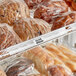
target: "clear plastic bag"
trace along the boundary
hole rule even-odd
[[[65,76],[72,76],[73,75],[73,73],[70,68],[64,64],[64,61],[63,61],[56,56],[57,55],[47,50],[47,49],[44,48],[41,48],[41,47],[35,47],[36,48],[31,49],[26,52],[23,53],[23,57],[29,58],[28,59],[32,60],[34,62],[35,66],[39,72],[46,75],[46,76],[64,76],[65,75]],[[54,46],[51,46],[55,48],[55,51],[57,53],[58,50],[57,50],[57,48],[54,47]],[[52,49],[49,49],[53,51]],[[68,61],[66,59],[65,60]],[[50,48],[50,45],[49,45]],[[49,74],[50,71],[50,74]],[[65,58],[65,56],[64,57]],[[56,51],[57,50],[57,51]],[[48,71],[49,71],[49,72]]]
[[[50,32],[51,28],[50,25],[46,22],[40,19],[24,18],[22,19],[21,19],[17,21],[13,24],[13,28],[14,30],[19,36],[23,41],[33,38],[46,33]]]
[[[45,52],[43,48],[39,47],[34,47],[36,48],[31,49],[26,52],[23,53],[23,57],[25,57],[33,61],[35,65],[35,66],[40,73],[47,75],[49,73],[47,71],[48,67],[53,65],[54,63],[53,59],[46,53],[48,52]]]
[[[71,51],[71,50],[64,46],[60,45],[55,45],[50,43],[45,46],[45,47],[49,52],[50,53],[54,54],[56,58],[57,58],[62,61],[63,64],[70,68],[71,71],[74,72],[76,71],[76,53]]]
[[[9,25],[4,23],[5,24],[0,24],[0,50],[2,50],[8,47],[19,43],[23,41],[18,37],[18,36]],[[4,51],[0,51],[0,55],[6,52],[4,52]]]
[[[53,24],[51,30],[55,30],[67,25],[71,24],[75,22],[76,22],[76,12],[68,12],[70,13],[66,13],[57,17],[54,19]]]
[[[28,7],[27,7],[26,3],[22,0],[0,0],[0,22],[3,23],[7,23],[11,25],[14,21],[20,19],[22,17],[26,18],[30,16]]]
[[[66,5],[65,1],[59,0],[54,0],[56,1],[53,0],[52,1],[44,2],[40,5],[38,6],[34,13],[34,17],[37,18],[43,19],[44,20],[48,22],[48,23],[52,23],[55,17],[59,16],[57,15],[61,15],[61,14],[69,11],[67,4]]]
[[[10,63],[6,69],[5,71],[6,71],[7,76],[27,76],[36,75],[40,75],[40,74],[34,67],[34,65],[32,61],[25,58],[18,58],[16,59],[12,59],[14,60],[10,61]]]

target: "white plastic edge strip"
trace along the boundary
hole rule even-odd
[[[61,36],[63,36],[69,33],[71,33],[75,31],[76,31],[76,23],[72,23],[74,24],[71,24],[67,26],[63,27],[59,29],[48,33],[37,37],[30,40],[28,40],[24,42],[18,44],[10,47],[3,50],[0,50],[8,53],[1,55],[0,56],[1,59],[3,56],[12,55],[18,53],[19,53],[26,50],[41,44],[51,40],[57,38]]]

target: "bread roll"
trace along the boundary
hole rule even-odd
[[[72,12],[70,13],[66,13],[63,15],[55,18],[54,23],[53,21],[53,25],[51,29],[52,31],[58,29],[62,27],[73,23],[76,22],[76,12]]]
[[[50,67],[49,70],[49,76],[71,76],[69,72],[67,71],[66,70],[64,67],[57,65]]]
[[[6,76],[6,73],[4,71],[0,70],[0,76]]]
[[[0,50],[3,50],[4,49],[8,47],[16,44],[22,42],[22,41],[18,36],[9,25],[5,24],[0,24]],[[1,55],[2,53],[2,51],[0,53]]]
[[[62,14],[63,13],[67,12],[68,11],[68,7],[66,3],[64,1],[60,0],[60,1],[55,0],[57,1],[52,0],[54,1],[43,2],[41,6],[40,4],[39,7],[35,10],[34,14],[34,18],[39,18],[44,20],[48,22],[49,23],[53,23],[53,21],[55,17]]]
[[[21,17],[26,18],[30,16],[28,7],[27,6],[23,0],[0,0],[0,23],[7,23],[11,25],[14,21],[20,19]]]
[[[50,25],[46,22],[44,20],[38,19],[27,18],[23,18],[17,21],[13,24],[13,28],[14,30],[23,41],[30,39],[35,37],[46,33],[50,31],[51,29]]]
[[[43,51],[45,50],[40,47],[36,47],[32,49],[31,49],[24,53],[23,52],[23,56],[27,58],[32,60],[35,64],[35,66],[38,70],[40,72],[43,74],[46,74],[47,76],[47,71],[48,67],[53,65],[54,63],[53,59],[46,53],[48,52]]]

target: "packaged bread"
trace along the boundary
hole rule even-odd
[[[64,55],[65,55],[71,59],[67,61],[65,61],[65,63],[74,73],[76,70],[76,53],[72,51],[64,46],[61,45],[59,46],[58,47]]]
[[[2,70],[0,70],[0,76],[7,76],[6,73]]]
[[[7,67],[5,71],[6,71],[7,76],[41,76],[39,72],[34,68],[34,65],[32,61],[28,59],[24,58],[20,58],[22,57],[14,59],[13,60],[8,63],[10,63]]]
[[[0,50],[3,50],[4,49],[8,47],[19,43],[23,41],[19,38],[19,37],[14,31],[12,28],[13,27],[11,27],[7,24],[3,23],[5,24],[0,24]],[[0,54],[4,53],[1,51]]]
[[[64,2],[66,1],[58,0],[53,1],[55,0],[51,0],[47,2],[44,2],[40,5],[38,6],[34,13],[34,18],[39,18],[44,20],[48,22],[48,23],[52,23],[55,17],[62,14],[63,13],[67,12],[68,11],[68,7],[66,3]]]
[[[0,0],[0,23],[7,23],[11,25],[14,21],[20,19],[21,17],[25,18],[29,17],[30,13],[29,15],[29,10],[26,4],[23,0]]]
[[[46,49],[53,53],[55,56],[64,62],[70,59],[68,58],[70,57],[68,57],[61,52],[57,47],[58,46],[56,46],[52,44],[48,44],[47,46],[46,44]]]
[[[14,30],[23,41],[33,38],[40,35],[44,34],[48,32],[50,32],[51,28],[49,24],[43,20],[39,19],[27,18],[23,18],[19,20],[18,20],[12,25]]]
[[[55,18],[53,22],[53,25],[51,29],[52,31],[58,29],[62,27],[73,23],[76,22],[76,12],[69,12],[71,13],[66,13]]]
[[[63,65],[63,62],[59,59],[56,57],[56,55],[51,52],[50,53],[47,49],[43,50],[48,53],[51,58],[53,58],[54,62],[54,65],[59,65],[57,64],[62,65]]]
[[[48,74],[48,76],[72,76],[72,72],[71,74],[67,69],[62,66],[58,65],[54,65],[54,66],[49,67]]]
[[[70,50],[68,48],[64,47],[61,48],[61,47],[55,45],[50,43],[51,44],[47,44],[46,47],[47,50],[48,48],[48,51],[52,52],[55,56],[63,62],[66,66],[70,68],[72,72],[75,72],[76,70],[76,60],[75,62],[76,58],[76,55],[74,53],[70,52]],[[70,53],[70,54],[69,55],[69,53]]]
[[[34,48],[33,48],[24,53],[23,52],[23,56],[33,61],[35,65],[35,66],[40,73],[47,75],[47,71],[48,67],[53,65],[54,63],[53,59],[47,54],[48,53],[44,51],[44,49],[39,46]]]

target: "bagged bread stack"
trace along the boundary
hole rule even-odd
[[[0,50],[3,50],[4,49],[8,47],[19,43],[23,41],[18,37],[18,36],[8,24],[0,24]],[[2,53],[2,51],[0,53],[1,55]]]
[[[23,19],[18,20],[12,25],[14,30],[23,41],[30,39],[43,34],[50,32],[51,29],[49,24],[43,20],[39,19],[25,18],[21,18]]]
[[[29,10],[27,6],[23,0],[0,0],[0,23],[7,23],[11,25],[14,21],[20,19],[21,17],[25,18],[29,17],[30,13],[29,15]]]

